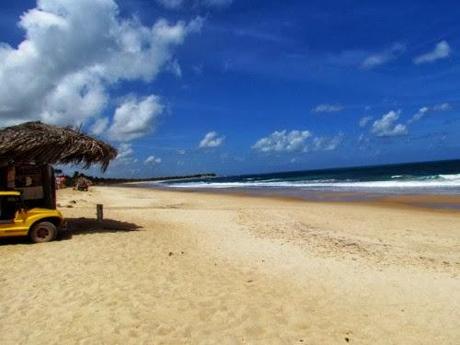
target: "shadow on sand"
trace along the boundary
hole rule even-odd
[[[67,226],[70,231],[68,231],[74,235],[86,234],[103,233],[125,232],[136,231],[142,228],[134,223],[125,222],[109,219],[105,219],[100,222],[94,219],[88,218],[67,218]]]
[[[85,218],[66,218],[67,226],[67,231],[58,236],[57,240],[66,240],[71,239],[73,235],[84,235],[100,233],[108,233],[139,231],[141,227],[133,223],[125,222],[109,219],[105,219],[100,222],[95,219]],[[28,244],[32,244],[27,237],[13,237],[9,238],[0,238],[0,245]]]

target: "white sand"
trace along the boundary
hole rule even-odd
[[[424,344],[460,344],[460,218],[459,214],[352,204],[325,204],[263,198],[144,190],[131,188],[98,187],[86,194],[69,190],[59,191],[59,201],[67,218],[94,217],[96,203],[104,203],[106,218],[138,225],[140,230],[126,232],[130,224],[110,223],[111,230],[97,228],[92,221],[74,221],[76,231],[71,239],[30,246],[24,241],[3,242],[0,246],[0,344]]]

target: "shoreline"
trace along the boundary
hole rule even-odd
[[[73,227],[73,238],[34,246],[23,242],[0,245],[0,333],[4,344],[36,343],[41,344],[75,343],[242,344],[410,344],[456,344],[460,334],[456,321],[460,318],[460,234],[458,213],[434,212],[418,208],[378,207],[360,203],[318,203],[287,199],[118,187],[93,187],[88,193],[65,189],[58,192],[59,207]],[[94,221],[97,203],[104,204],[105,222],[101,225]]]
[[[182,193],[192,193],[216,195],[232,195],[244,197],[269,198],[283,200],[303,201],[309,203],[353,204],[361,204],[379,207],[394,207],[398,208],[405,207],[429,211],[458,214],[460,213],[460,195],[439,195],[426,193],[412,194],[385,194],[354,192],[337,192],[315,191],[302,195],[273,190],[260,190],[237,188],[222,189],[218,188],[173,188],[153,185],[147,186],[140,184],[121,184],[116,186],[128,188],[135,188],[148,190],[163,191]]]

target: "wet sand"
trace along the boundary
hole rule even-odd
[[[233,195],[246,196],[267,197],[281,199],[288,199],[301,200],[309,202],[346,203],[354,202],[380,206],[395,206],[399,208],[404,206],[421,208],[444,211],[460,211],[460,195],[456,194],[435,194],[434,190],[425,193],[421,192],[410,194],[410,191],[405,193],[399,192],[375,192],[359,190],[351,191],[336,191],[299,189],[295,188],[259,188],[251,187],[241,188],[237,187],[227,188],[188,188],[169,187],[159,184],[153,184],[150,182],[138,182],[134,183],[126,183],[126,187],[149,188],[157,190],[176,191],[187,193],[228,194]]]
[[[74,231],[73,238],[33,246],[22,240],[2,241],[0,245],[0,344],[348,344],[457,344],[460,337],[460,216],[458,212],[432,211],[389,200],[380,204],[311,202],[291,199],[148,190],[135,188],[98,187],[85,194],[69,190],[59,191],[58,200]],[[103,203],[106,220],[102,225],[94,221],[96,203]]]

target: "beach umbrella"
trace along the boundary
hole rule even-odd
[[[117,150],[111,146],[101,141],[84,134],[77,130],[67,127],[59,127],[38,122],[28,122],[15,126],[7,127],[0,130],[0,163],[19,162],[33,162],[43,164],[83,164],[86,169],[93,164],[100,164],[103,171],[106,170],[111,160],[115,159],[117,155]]]

